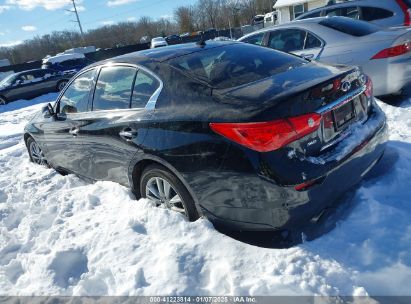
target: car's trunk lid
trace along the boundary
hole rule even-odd
[[[298,149],[307,156],[317,156],[330,147],[349,126],[355,122],[366,119],[368,114],[367,103],[363,95],[365,88],[365,78],[359,69],[342,66],[330,66],[317,63],[310,63],[296,69],[291,69],[254,83],[232,89],[217,90],[213,93],[220,98],[221,102],[241,105],[241,109],[249,110],[253,115],[249,122],[264,122],[297,117],[311,113],[321,114],[321,126],[317,131],[302,138],[295,142],[290,144],[293,148]]]

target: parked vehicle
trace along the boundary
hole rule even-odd
[[[376,96],[400,93],[405,86],[411,82],[411,70],[408,68],[411,62],[411,28],[389,29],[385,30],[375,25],[362,21],[354,20],[344,17],[323,17],[298,21],[259,31],[242,37],[239,41],[260,45],[291,53],[310,59],[332,64],[360,65],[364,72],[371,77],[374,84],[374,91]]]
[[[53,92],[61,91],[65,86],[73,75],[64,74],[58,71],[47,69],[36,69],[27,71],[11,74],[0,82],[0,106],[10,102],[21,99],[31,99],[40,95]]]
[[[43,59],[42,66],[43,69],[50,69],[62,72],[75,73],[79,71],[93,62],[85,57],[84,54],[76,53],[66,53],[61,54]]]
[[[182,213],[193,221],[203,214],[215,222],[221,222],[235,229],[254,230],[290,229],[310,219],[315,218],[349,188],[361,180],[363,175],[382,157],[386,140],[386,127],[385,116],[374,100],[370,80],[356,68],[325,65],[273,50],[237,42],[209,42],[205,44],[185,44],[138,52],[96,64],[83,70],[71,81],[53,106],[49,105],[32,119],[25,128],[24,137],[31,160],[38,164],[47,164],[61,171],[70,172],[96,180],[111,180],[130,187],[138,197],[147,197],[157,205]]]
[[[280,11],[275,11],[265,14],[264,19],[264,27],[268,27],[273,26],[279,24],[279,19],[280,21],[279,14],[280,16]]]
[[[218,37],[218,33],[217,29],[213,28],[210,28],[203,32],[203,36],[207,38],[208,39],[213,39],[217,37]]]
[[[326,16],[330,17],[333,16],[342,16],[370,22],[384,27],[401,26],[411,26],[411,0],[359,0],[355,1],[349,1],[326,6],[309,11],[301,15],[294,20],[298,20]]]
[[[151,40],[151,43],[150,48],[155,48],[167,46],[168,44],[165,38],[161,37],[156,37]]]
[[[175,35],[170,35],[165,38],[168,44],[175,42],[173,43],[180,41],[181,39],[179,35],[177,35],[173,34]]]
[[[265,15],[256,15],[253,19],[252,18],[251,25],[259,29],[263,28],[264,26],[264,19]]]

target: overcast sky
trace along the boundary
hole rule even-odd
[[[0,0],[0,46],[9,46],[31,38],[37,35],[41,35],[49,33],[55,30],[78,30],[78,25],[70,20],[75,20],[75,16],[65,10],[72,9],[72,5],[71,0]],[[76,0],[77,5],[80,17],[84,30],[95,28],[107,24],[115,23],[121,21],[132,21],[137,19],[142,16],[149,16],[155,19],[163,17],[172,18],[174,8],[178,6],[197,2],[194,0]]]

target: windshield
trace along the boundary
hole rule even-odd
[[[264,79],[281,72],[307,63],[307,61],[296,56],[267,48],[241,43],[237,43],[213,48],[183,56],[170,60],[169,64],[205,83],[212,87],[222,89],[230,88]]]
[[[13,83],[16,77],[16,74],[12,74],[8,76],[1,81],[0,80],[0,85],[9,85]]]

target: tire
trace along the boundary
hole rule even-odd
[[[30,158],[30,161],[39,165],[46,166],[48,167],[48,163],[40,147],[31,136],[27,140],[27,147]]]
[[[193,221],[198,220],[199,216],[193,199],[186,188],[176,176],[164,167],[159,165],[150,165],[142,173],[140,184],[140,193],[143,198],[147,198],[153,202],[159,207],[163,207],[183,214],[187,217],[189,221]],[[166,189],[167,187],[164,181],[168,183],[170,187],[168,195]],[[161,181],[158,184],[157,181]],[[152,188],[152,191],[148,190]],[[159,192],[158,189],[162,189]]]
[[[2,96],[0,96],[0,107],[2,105],[6,105],[8,103],[6,98]]]
[[[64,80],[59,82],[58,81],[57,87],[57,91],[60,92],[64,89],[68,82],[69,81]]]

